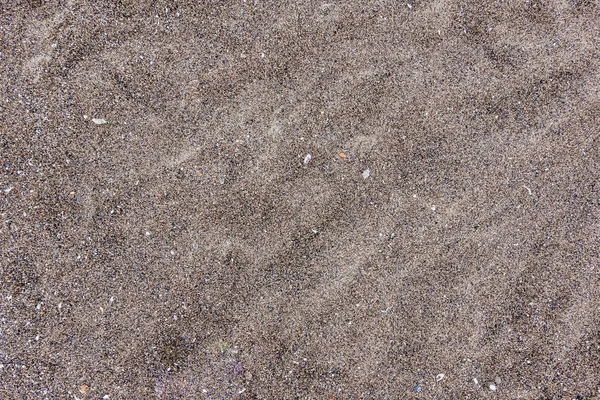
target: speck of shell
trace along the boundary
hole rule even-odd
[[[306,156],[304,158],[304,164],[308,164],[311,160],[312,158],[311,154],[306,154]]]
[[[491,391],[496,391],[497,388],[495,384],[491,384],[490,383],[489,388]]]
[[[363,179],[367,179],[370,175],[370,171],[371,170],[367,169],[363,171],[362,174]]]

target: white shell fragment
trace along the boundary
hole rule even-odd
[[[446,374],[438,374],[436,377],[436,382],[438,382],[444,379],[445,375]]]
[[[311,160],[312,158],[311,154],[306,154],[306,156],[304,158],[304,164],[308,164]]]
[[[370,171],[371,170],[367,169],[363,171],[362,174],[363,179],[367,179],[370,175]]]
[[[104,119],[100,118],[95,118],[91,120],[93,121],[92,122],[99,125],[101,124],[105,124],[108,122]]]

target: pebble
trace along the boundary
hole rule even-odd
[[[363,171],[362,174],[363,179],[367,179],[370,175],[370,171],[371,170],[367,169]]]
[[[495,379],[495,383],[499,385],[501,383],[501,379],[500,377],[496,377]]]
[[[497,388],[495,384],[491,384],[490,383],[489,388],[491,391],[496,391]]]
[[[423,388],[419,385],[416,385],[413,389],[414,392],[420,392],[422,389]]]
[[[311,160],[312,158],[311,154],[307,154],[304,158],[304,164],[308,164]]]
[[[108,122],[104,119],[100,118],[95,118],[91,120],[93,121],[92,122],[99,125],[100,124],[105,124]]]

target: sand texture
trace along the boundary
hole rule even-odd
[[[0,0],[0,399],[336,399],[600,399],[600,7],[597,0],[464,0],[356,1],[224,0],[166,1]]]

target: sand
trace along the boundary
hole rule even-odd
[[[414,1],[81,1],[0,1],[0,399],[600,399],[600,7],[594,0]]]

